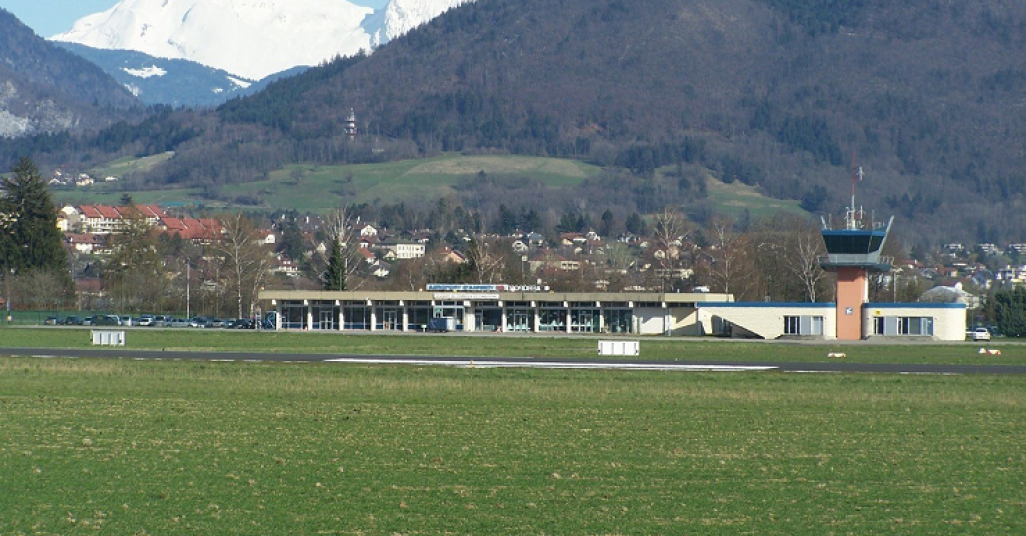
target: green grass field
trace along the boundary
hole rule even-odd
[[[431,355],[477,357],[543,357],[577,359],[594,358],[597,353],[597,337],[581,336],[556,337],[539,335],[488,334],[471,336],[422,334],[384,335],[305,332],[263,332],[220,330],[129,328],[126,332],[127,349],[204,350],[230,352],[288,352],[406,355]],[[1026,344],[1004,343],[987,345],[1002,350],[1000,355],[980,355],[978,343],[923,343],[919,344],[851,343],[828,341],[811,343],[751,342],[705,338],[670,338],[649,336],[632,338],[641,341],[641,358],[648,360],[701,360],[759,362],[773,361],[814,362],[831,361],[827,354],[833,352],[845,352],[847,361],[865,363],[969,364],[1026,364]],[[4,347],[86,348],[91,345],[90,328],[0,328],[0,356]]]
[[[448,154],[432,158],[372,164],[331,166],[293,165],[270,173],[268,180],[236,185],[224,193],[232,197],[261,198],[267,206],[316,212],[326,212],[336,207],[379,199],[390,203],[422,201],[453,194],[455,186],[463,179],[475,176],[482,171],[494,178],[516,179],[526,177],[539,180],[551,188],[576,185],[600,171],[598,167],[575,160],[518,156],[466,156],[458,154]],[[164,190],[129,191],[136,203],[204,204],[215,208],[223,205],[203,200],[200,189],[172,189]],[[54,191],[57,202],[82,202],[118,204],[123,192],[120,185],[97,184],[91,187]],[[130,171],[148,169],[166,159],[165,154],[141,159],[127,158],[111,162],[93,171],[95,176],[121,176]],[[351,177],[352,183],[346,184],[346,177]]]
[[[767,197],[758,192],[756,188],[737,182],[727,184],[711,178],[708,182],[708,190],[709,198],[720,213],[738,217],[746,210],[753,217],[769,216],[780,212],[796,214],[807,217],[809,214],[800,207],[798,201],[792,200],[780,200]]]
[[[739,374],[454,369],[444,368],[66,360],[0,357],[0,534],[903,534],[1021,534],[1026,528],[1026,488],[1023,484],[1026,386],[1019,377],[959,376]]]
[[[602,168],[576,160],[508,155],[472,156],[445,154],[438,157],[373,164],[328,166],[294,165],[270,173],[267,180],[232,186],[225,195],[261,200],[270,207],[316,212],[325,212],[338,206],[378,200],[389,202],[419,202],[453,194],[454,188],[461,180],[472,177],[483,171],[491,177],[501,179],[534,178],[553,188],[574,186],[599,173]],[[805,215],[797,201],[777,200],[763,196],[756,188],[737,182],[725,184],[711,177],[708,181],[708,195],[718,212],[739,217],[746,209],[753,218],[783,211]],[[199,204],[216,209],[224,208],[224,202],[203,201],[201,189],[171,189],[163,190],[129,191],[135,202],[145,204]],[[54,191],[56,202],[119,204],[123,185],[115,184]],[[152,168],[171,156],[164,154],[141,158],[124,158],[110,162],[91,171],[95,177],[116,176]],[[659,171],[664,173],[673,169],[668,167]]]

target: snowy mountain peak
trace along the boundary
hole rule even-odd
[[[79,19],[70,31],[54,36],[53,40],[77,43],[95,48],[138,51],[157,57],[187,59],[256,80],[298,66],[316,65],[339,55],[351,55],[362,49],[368,50],[401,35],[451,8],[473,0],[392,0],[379,12],[341,0],[123,0],[108,10]]]
[[[383,44],[410,31],[418,26],[427,22],[448,10],[474,0],[390,0],[384,8],[370,17],[363,26],[371,35],[372,43],[376,45]]]

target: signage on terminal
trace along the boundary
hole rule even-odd
[[[500,296],[496,293],[492,294],[486,293],[436,293],[432,296],[437,300],[499,300]]]
[[[439,292],[548,292],[549,286],[533,285],[517,285],[495,284],[429,284],[425,287],[428,291]]]

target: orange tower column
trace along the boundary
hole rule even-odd
[[[836,337],[840,340],[860,340],[863,336],[863,320],[862,307],[868,300],[868,284],[867,269],[859,267],[843,267],[837,269],[836,300]]]

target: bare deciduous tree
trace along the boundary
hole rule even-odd
[[[795,300],[814,302],[822,298],[825,291],[826,274],[820,265],[820,258],[826,253],[820,230],[811,222],[805,218],[794,215],[778,215],[758,222],[754,233],[759,266],[767,283],[767,291],[777,299],[790,301]]]
[[[687,241],[691,233],[687,219],[679,209],[665,207],[662,212],[655,214],[653,231],[658,245],[665,250],[667,259],[678,260],[681,255],[680,249],[682,244]]]
[[[327,268],[321,277],[324,287],[329,290],[351,290],[359,287],[359,282],[355,277],[361,266],[359,239],[356,231],[359,218],[354,219],[346,208],[340,207],[335,209],[324,219],[325,231],[330,244],[329,249],[322,254],[322,260]]]
[[[131,210],[123,221],[123,226],[110,235],[111,256],[107,259],[104,272],[104,284],[107,292],[119,311],[138,311],[159,304],[163,296],[166,280],[163,276],[165,269],[161,260],[159,241],[153,231],[153,226],[136,210]]]
[[[250,316],[258,293],[267,277],[270,265],[270,252],[260,245],[260,233],[251,220],[241,213],[220,218],[223,234],[220,240],[215,242],[212,247],[220,256],[224,268],[223,273],[228,287],[234,295],[237,307],[238,317],[243,317],[244,310]]]
[[[734,295],[736,299],[746,301],[758,300],[760,297],[759,286],[762,281],[754,261],[753,248],[748,236],[737,232],[731,219],[727,218],[714,218],[707,231],[711,243],[704,267],[705,274],[714,290]]]
[[[504,268],[507,258],[491,250],[495,248],[482,238],[471,241],[466,254],[467,261],[465,265],[471,282],[481,284],[496,283]]]

